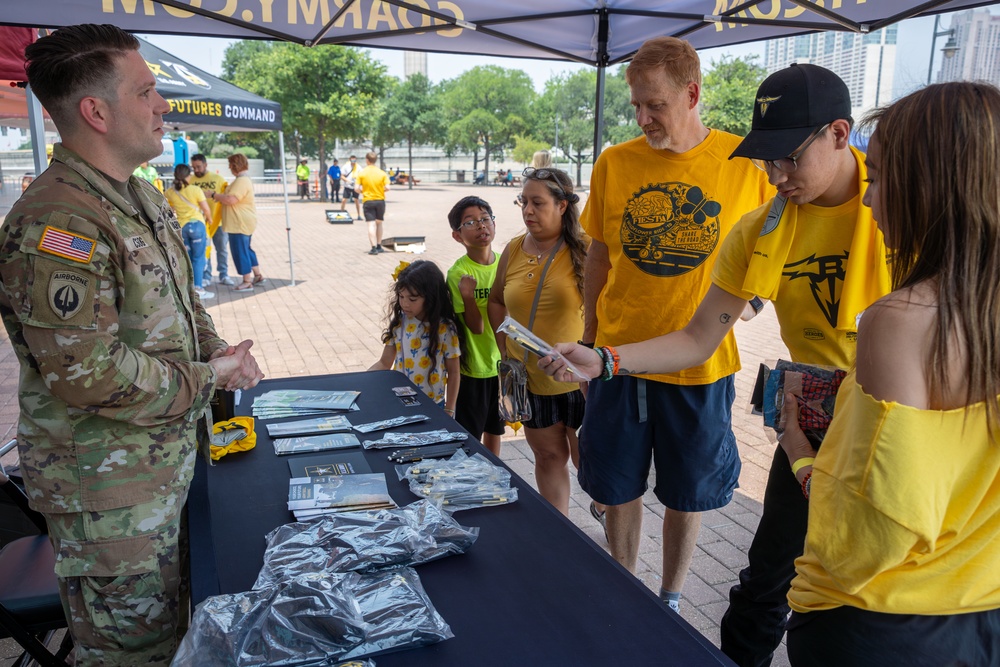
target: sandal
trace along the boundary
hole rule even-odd
[[[597,510],[595,502],[591,501],[589,508],[591,514],[601,525],[604,530],[606,541],[607,539],[606,514],[606,511],[601,511]]]
[[[262,274],[259,274],[255,276],[253,280],[253,284],[257,284],[263,282],[265,279]]]
[[[233,288],[233,291],[253,291],[254,287],[253,283],[249,282],[243,282],[237,286]]]

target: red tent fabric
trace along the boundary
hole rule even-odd
[[[0,80],[26,81],[27,77],[24,67],[24,48],[34,42],[37,36],[37,30],[30,28],[8,27],[0,27]]]

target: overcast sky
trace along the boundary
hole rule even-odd
[[[897,97],[926,83],[927,69],[934,23],[934,18],[919,18],[899,23],[894,92]],[[428,74],[433,83],[452,78],[477,65],[497,64],[526,71],[533,79],[536,88],[540,93],[546,81],[554,74],[575,71],[589,66],[553,61],[428,53]],[[165,50],[198,66],[214,76],[220,74],[225,49],[233,40],[215,38],[153,35],[143,35],[144,38]],[[703,66],[707,66],[727,52],[737,57],[750,54],[763,55],[763,42],[701,51]],[[403,51],[369,49],[371,55],[386,65],[390,74],[402,78],[403,74]],[[938,62],[945,38],[939,38],[936,46]],[[941,21],[942,29],[950,25],[950,15],[943,15]],[[997,13],[1000,9],[993,8],[992,12]]]

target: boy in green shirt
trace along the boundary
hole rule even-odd
[[[498,255],[491,247],[495,235],[494,218],[490,205],[479,197],[469,196],[456,203],[448,215],[453,237],[466,248],[466,255],[458,259],[447,273],[447,281],[461,326],[465,329],[466,346],[461,357],[461,378],[455,420],[497,456],[500,452],[500,439],[505,427],[498,410],[498,395],[499,391],[497,366],[500,356],[494,333],[488,323],[486,314],[487,302],[498,266]]]

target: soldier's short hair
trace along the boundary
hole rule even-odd
[[[83,97],[92,96],[112,101],[117,99],[117,86],[120,80],[116,60],[129,52],[139,50],[139,42],[135,37],[113,25],[82,24],[64,27],[26,47],[25,52],[28,80],[32,90],[52,117],[55,124],[64,130],[75,126],[77,122],[76,106]]]
[[[691,82],[701,85],[701,72],[699,55],[688,41],[672,37],[657,37],[647,41],[639,48],[625,72],[626,81],[631,85],[637,76],[644,76],[651,71],[662,70],[677,89],[684,88]]]

